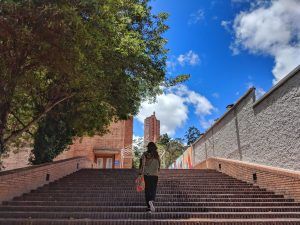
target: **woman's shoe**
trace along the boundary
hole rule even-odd
[[[149,201],[150,208],[151,212],[155,212],[155,208],[153,202],[154,201]]]

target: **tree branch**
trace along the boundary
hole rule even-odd
[[[23,128],[27,126],[12,112],[9,113],[12,114],[15,118],[23,127]],[[34,135],[29,131],[29,130],[25,131],[32,136]]]
[[[38,116],[34,118],[26,125],[22,128],[14,131],[6,138],[4,140],[4,144],[8,143],[7,142],[12,140],[19,136],[22,133],[28,130],[33,124],[37,122],[41,119],[50,111],[57,105],[66,100],[71,98],[76,94],[74,93],[72,94],[67,96],[55,102],[49,106],[48,107],[46,106],[45,110],[38,115]]]

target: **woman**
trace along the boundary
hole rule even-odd
[[[155,210],[154,203],[156,195],[156,190],[158,179],[158,173],[160,169],[160,160],[159,155],[157,151],[157,147],[154,142],[149,142],[147,146],[147,150],[142,156],[140,160],[140,174],[144,174],[145,186],[145,196],[147,207],[147,211],[150,212],[154,212]]]

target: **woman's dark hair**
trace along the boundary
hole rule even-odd
[[[154,157],[155,158],[159,160],[159,155],[157,151],[157,147],[155,143],[153,142],[149,142],[147,146],[147,152],[151,153]]]

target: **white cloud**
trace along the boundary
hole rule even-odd
[[[166,61],[167,68],[172,71],[174,71],[176,67],[177,64],[176,61],[175,61],[171,59],[171,60]]]
[[[198,117],[200,121],[205,121],[205,116],[211,114],[214,108],[212,104],[203,96],[193,91],[188,89],[185,85],[179,85],[165,91],[162,95],[157,96],[157,100],[155,103],[143,102],[141,105],[140,111],[136,118],[143,123],[145,118],[151,115],[155,111],[157,117],[160,121],[161,129],[161,134],[166,133],[172,136],[175,134],[176,129],[182,127],[188,118],[188,114],[189,112],[188,107],[192,105],[195,109],[195,113]]]
[[[246,83],[247,89],[249,89],[255,86],[253,83],[254,82],[248,82]]]
[[[234,5],[238,5],[238,6],[246,3],[249,4],[254,4],[253,0],[231,0],[231,4]],[[268,0],[255,0],[259,2],[264,1],[270,1]]]
[[[213,125],[214,121],[215,120],[211,119],[209,120],[200,120],[200,124],[204,129],[208,129],[209,128]]]
[[[263,96],[266,92],[263,88],[259,87],[255,87],[254,83],[252,82],[248,82],[247,84],[246,82],[247,89],[249,89],[253,87],[257,88],[256,89],[255,93],[256,95],[256,99],[258,99]],[[251,76],[247,78],[249,78],[251,81],[252,77]]]
[[[143,137],[133,134],[133,140],[140,140],[142,137],[143,139]]]
[[[219,98],[220,96],[220,94],[216,92],[211,95],[215,98]]]
[[[245,49],[255,54],[265,54],[274,57],[275,65],[272,71],[275,78],[272,82],[276,83],[277,82],[286,75],[300,63],[300,0],[280,0],[266,1],[258,0],[255,5],[254,3],[249,11],[239,13],[235,18],[233,27],[235,34],[235,42],[231,47],[235,52],[233,53],[238,53],[238,49]]]
[[[189,92],[187,97],[187,101],[191,103],[195,106],[196,111],[195,112],[196,114],[201,116],[202,115],[206,115],[211,114],[211,110],[213,109],[212,105],[206,97],[202,96],[195,92],[191,91],[192,92]]]
[[[221,25],[226,31],[231,32],[231,28],[232,22],[231,21],[227,21],[223,20],[222,22],[221,20]]]
[[[232,52],[232,53],[234,56],[240,54],[240,50],[238,46],[234,43],[231,43],[229,47],[229,48]]]
[[[136,118],[143,123],[145,118],[151,115],[155,111],[157,117],[161,122],[160,126],[161,128],[161,133],[167,133],[173,136],[177,127],[181,127],[188,118],[188,107],[184,103],[184,99],[172,93],[163,94],[158,96],[156,103],[143,102],[141,105],[140,111]]]
[[[170,57],[169,58],[166,63],[167,64],[168,72],[171,73],[177,69],[175,68],[179,65],[183,67],[187,65],[195,66],[196,65],[200,64],[201,61],[199,55],[193,51],[191,50],[184,54],[181,54],[178,56],[177,57],[173,55]]]
[[[141,148],[142,145],[143,147],[143,137],[135,135],[133,135],[133,147],[140,148]]]
[[[200,9],[196,12],[191,14],[188,22],[189,25],[196,24],[204,20],[204,15],[205,15],[203,10],[201,9]]]
[[[214,108],[207,98],[194,91],[188,89],[187,86],[183,85],[179,85],[172,89],[170,89],[170,90],[175,93],[179,96],[185,98],[185,100],[187,103],[191,103],[195,108],[196,109],[195,113],[198,115],[209,115]]]
[[[256,92],[255,93],[256,95],[256,99],[258,99],[262,97],[266,92],[263,88],[258,87],[257,89],[256,87]]]
[[[191,49],[190,51],[184,54],[179,55],[177,59],[178,63],[182,66],[185,66],[186,64],[191,65],[193,66],[198,64],[200,63],[200,59],[199,55],[194,52]]]
[[[251,1],[249,0],[231,0],[232,3],[245,3]]]

